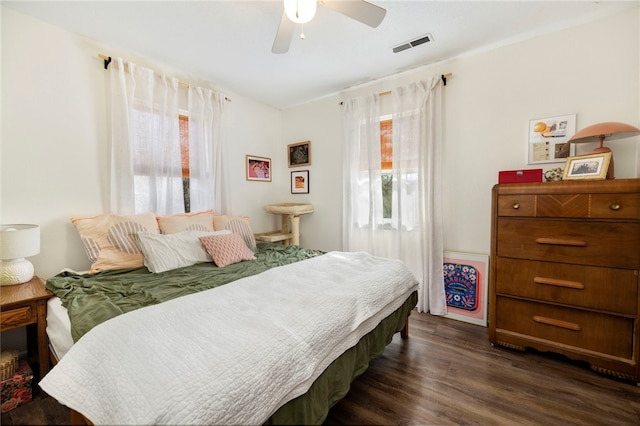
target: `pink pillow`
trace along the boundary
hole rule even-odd
[[[245,260],[255,260],[256,258],[251,250],[247,246],[243,238],[236,233],[221,235],[211,235],[198,238],[213,260],[218,267],[222,267]]]

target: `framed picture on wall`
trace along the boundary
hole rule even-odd
[[[575,145],[567,142],[575,134],[576,114],[572,115],[568,115],[534,119],[529,121],[528,154],[528,164],[552,163],[563,162],[569,157],[575,155]]]
[[[310,141],[301,142],[288,145],[288,165],[291,169],[291,167],[298,167],[311,165],[311,156]]]
[[[253,181],[258,181],[271,182],[271,158],[260,157],[251,155],[246,155],[246,180]]]
[[[309,194],[309,173],[308,169],[303,171],[291,171],[291,194]]]
[[[488,269],[488,255],[445,251],[443,261],[443,272],[447,306],[447,312],[446,317],[487,327],[488,287],[487,273]]]

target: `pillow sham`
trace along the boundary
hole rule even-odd
[[[249,249],[240,235],[236,233],[230,233],[226,235],[215,235],[200,237],[199,240],[212,258],[215,264],[221,268],[231,264],[237,263],[244,260],[255,260],[254,252]]]
[[[256,241],[250,223],[249,218],[246,216],[215,215],[213,219],[213,226],[216,231],[226,229],[238,234],[243,238],[245,243],[248,248],[255,252],[256,248]]]
[[[200,242],[199,237],[217,235],[231,234],[231,231],[226,230],[215,232],[194,230],[170,234],[157,234],[145,232],[138,232],[137,238],[144,257],[144,265],[153,273],[158,273],[182,267],[190,266],[199,263],[212,262],[212,258],[208,253]]]
[[[168,215],[161,215],[157,216],[158,225],[161,233],[164,234],[171,234],[180,232],[193,230],[210,231],[214,231],[213,218],[215,214],[214,210],[207,210],[198,212]]]
[[[154,212],[125,216],[110,214],[105,214],[92,217],[79,217],[70,219],[79,234],[86,253],[92,264],[88,273],[94,273],[105,270],[132,269],[142,267],[144,260],[135,235],[139,232],[159,233],[159,229]]]

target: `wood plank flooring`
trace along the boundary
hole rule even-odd
[[[413,312],[410,318],[409,338],[404,342],[396,335],[381,357],[373,361],[365,374],[355,380],[347,397],[332,408],[325,424],[426,424],[449,425],[455,424],[476,425],[640,425],[640,389],[636,384],[602,376],[590,370],[586,365],[568,361],[563,357],[529,351],[525,353],[491,346],[488,340],[488,329],[454,320]]]
[[[372,361],[368,370],[354,382],[348,395],[331,409],[325,424],[373,425],[377,424],[394,425],[423,424],[458,425],[640,425],[640,388],[636,384],[596,374],[583,364],[572,362],[562,357],[530,351],[525,353],[490,346],[486,328],[449,319],[413,312],[410,318],[410,337],[404,341],[397,334],[382,356]],[[2,425],[61,425],[69,423],[68,411],[49,397],[39,398],[2,416]]]

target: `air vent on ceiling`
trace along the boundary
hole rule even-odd
[[[405,42],[392,48],[393,52],[396,53],[406,50],[431,41],[434,39],[430,34],[426,34],[415,39],[411,41]]]

